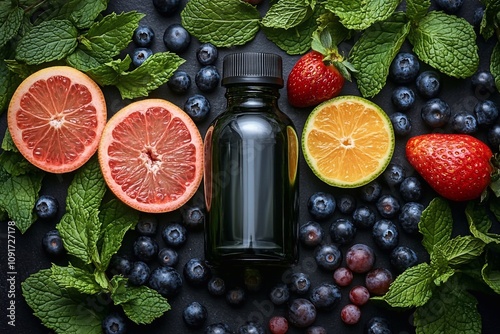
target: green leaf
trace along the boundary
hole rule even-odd
[[[500,261],[498,261],[498,254],[494,254],[496,255],[492,257],[491,253],[488,253],[487,259],[481,271],[481,274],[484,281],[495,293],[500,294]]]
[[[136,287],[127,285],[127,279],[121,277],[115,276],[112,283],[115,287],[111,294],[111,297],[116,305],[121,305],[125,313],[129,319],[138,324],[146,324],[150,323],[155,319],[161,316],[171,308],[167,300],[156,291],[148,287],[144,286]]]
[[[388,292],[383,296],[371,298],[375,300],[383,300],[393,307],[401,307],[406,308],[424,305],[429,300],[432,295],[433,286],[432,268],[426,263],[422,263],[407,269],[394,280],[390,287]]]
[[[259,30],[261,17],[259,11],[253,6],[245,2],[238,0],[190,0],[181,12],[181,23],[190,33],[202,42],[209,42],[218,47],[227,47],[243,45],[253,39]]]
[[[391,16],[400,2],[400,0],[327,0],[325,4],[325,8],[336,14],[344,26],[349,29],[356,30],[364,30],[376,22],[383,21]]]
[[[79,209],[89,210],[92,209],[97,211],[99,208],[106,189],[106,185],[102,175],[98,161],[96,157],[92,157],[75,175],[69,187],[66,202],[66,210],[71,212],[72,210]]]
[[[434,252],[438,246],[441,250],[444,255],[445,254],[446,259],[451,266],[455,266],[467,263],[482,254],[485,245],[483,241],[472,236],[458,236],[449,240],[442,244],[435,245]]]
[[[490,71],[493,76],[495,80],[495,84],[498,91],[500,91],[500,43],[498,42],[497,42],[494,47],[490,58]]]
[[[489,231],[492,225],[492,223],[486,212],[484,207],[474,202],[469,202],[469,203],[465,211],[466,217],[469,224],[469,228],[473,236],[481,240],[487,244],[500,244],[500,234],[490,233]]]
[[[421,219],[419,223],[419,229],[423,236],[422,243],[428,252],[431,254],[435,245],[446,242],[451,238],[453,223],[453,219],[450,206],[446,200],[436,197],[431,201],[426,209],[422,213]]]
[[[385,86],[391,62],[400,49],[410,29],[410,23],[406,21],[404,13],[398,12],[383,22],[377,23],[367,29],[354,45],[350,52],[349,60],[357,72],[353,74],[357,80],[358,87],[363,96],[368,97],[373,97]]]
[[[497,16],[500,11],[500,1],[496,0],[490,1],[484,1],[485,5],[483,17],[480,26],[480,34],[486,39],[490,38],[494,35],[499,23]]]
[[[1,3],[0,4],[0,48],[3,48],[7,42],[13,38],[18,32],[21,26],[23,20],[24,12],[20,7],[16,6],[12,6],[6,1]]]
[[[0,165],[4,168],[6,172],[13,176],[17,176],[24,175],[28,173],[40,171],[30,163],[18,152],[5,151],[0,154]]]
[[[481,334],[481,318],[476,307],[477,303],[476,299],[461,287],[460,282],[457,279],[449,281],[435,291],[431,299],[423,306],[416,308],[414,322],[416,326],[416,333],[421,334],[433,333],[448,334],[464,333],[469,334]]]
[[[350,31],[343,26],[335,15],[332,12],[328,12],[320,15],[317,20],[318,27],[312,36],[311,48],[314,50],[319,52],[324,55],[328,54],[332,48],[337,49],[338,44],[350,37]]]
[[[73,53],[72,53],[66,58],[66,62],[71,66],[81,71],[86,72],[97,68],[110,60],[110,58],[106,56],[106,57],[97,53],[95,53],[90,50],[83,49],[80,44]]]
[[[16,60],[24,62],[28,64],[39,64],[62,59],[75,50],[78,44],[77,40],[78,32],[75,26],[69,20],[52,20],[45,21],[31,29],[19,42],[16,49]]]
[[[297,26],[308,18],[312,14],[313,10],[310,5],[301,0],[280,0],[271,5],[271,6],[262,19],[261,24],[266,27],[288,29]]]
[[[427,14],[419,23],[416,27],[412,28],[408,37],[413,46],[413,50],[421,60],[443,73],[450,76],[458,78],[465,78],[470,76],[476,72],[479,63],[478,48],[476,42],[476,36],[472,25],[462,18],[446,14],[442,12],[432,11]]]
[[[438,247],[441,245],[436,245],[433,250],[433,251],[430,255],[430,266],[432,270],[432,274],[433,282],[435,285],[439,286],[446,282],[451,277],[455,274],[455,270],[449,266],[449,262],[447,258],[447,254],[444,253],[442,247]]]
[[[53,6],[53,9],[47,17],[44,17],[44,20],[51,19],[68,19],[79,29],[89,28],[103,10],[107,9],[107,0],[68,0],[57,6]]]
[[[431,4],[431,0],[407,0],[406,3],[406,11],[407,15],[410,20],[411,21],[417,24],[418,24],[418,22],[424,18],[428,11]]]
[[[87,271],[70,265],[66,267],[58,266],[53,264],[51,268],[51,277],[60,287],[67,288],[73,288],[81,293],[86,294],[96,294],[102,291],[101,285],[97,284],[93,275]]]
[[[14,73],[9,70],[4,60],[0,60],[0,114],[7,109],[10,100],[15,90],[22,80]]]
[[[59,287],[52,278],[50,269],[45,269],[29,276],[21,285],[23,295],[27,303],[33,310],[33,314],[39,318],[44,325],[58,333],[87,334],[102,334],[101,323],[105,316],[105,308],[99,304],[95,297],[78,294],[74,291]]]

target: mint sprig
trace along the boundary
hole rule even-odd
[[[480,33],[485,39],[496,38],[496,40],[490,59],[490,71],[494,77],[496,86],[499,91],[500,89],[500,22],[500,18],[498,14],[500,11],[500,0],[484,0],[483,2],[485,6],[484,13],[480,26]]]

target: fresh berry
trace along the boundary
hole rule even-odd
[[[290,291],[291,291],[297,294],[302,295],[308,292],[311,286],[311,281],[308,275],[304,273],[300,272],[296,273],[293,273],[290,278]]]
[[[132,39],[136,46],[139,47],[147,47],[151,46],[155,36],[154,31],[150,26],[145,25],[141,25],[134,31]]]
[[[246,322],[238,327],[236,334],[265,334],[266,332],[265,328],[259,323],[258,323],[254,321],[246,321]]]
[[[273,286],[269,294],[269,298],[274,305],[282,305],[288,302],[290,296],[290,292],[288,287],[286,284],[282,283],[278,283],[277,285]]]
[[[322,326],[312,326],[307,328],[305,334],[327,334],[327,329]]]
[[[385,218],[391,218],[395,217],[398,213],[400,209],[400,204],[397,198],[389,194],[386,194],[381,196],[378,200],[376,204],[376,207],[380,215]]]
[[[225,295],[226,291],[226,287],[225,282],[223,278],[218,276],[214,276],[209,279],[209,280],[207,284],[207,288],[210,295],[215,296],[221,296]]]
[[[475,105],[474,110],[475,115],[477,120],[477,124],[480,126],[488,126],[494,124],[497,119],[499,114],[498,109],[496,105],[493,101],[489,100],[483,100],[485,101],[480,101]]]
[[[269,329],[271,333],[272,334],[286,334],[288,330],[289,327],[288,322],[286,318],[282,316],[274,316],[269,320],[268,325]]]
[[[390,250],[396,247],[399,241],[399,233],[396,226],[392,221],[385,219],[381,219],[376,222],[373,227],[372,232],[372,236],[376,244],[381,248],[385,250]]]
[[[479,5],[479,6],[475,8],[472,19],[472,23],[474,27],[479,29],[480,27],[480,25],[484,15],[484,7],[481,5]]]
[[[167,49],[172,52],[177,53],[181,53],[187,49],[191,41],[191,36],[187,30],[180,24],[174,23],[167,27],[164,33],[163,37],[163,41]]]
[[[395,82],[400,84],[412,82],[417,76],[419,72],[420,68],[420,64],[417,57],[414,54],[406,52],[399,52],[395,57],[391,63],[389,70],[389,75],[391,79]]]
[[[137,48],[133,50],[132,55],[132,62],[134,66],[138,67],[144,63],[149,57],[153,55],[153,53],[151,49],[147,48]]]
[[[161,14],[165,16],[171,16],[176,12],[179,7],[180,3],[180,0],[153,0],[153,4],[156,10]]]
[[[418,256],[414,250],[406,246],[398,246],[392,250],[390,257],[390,261],[392,265],[396,268],[396,270],[400,273],[413,266],[417,264],[418,260]]]
[[[477,132],[478,127],[478,123],[474,115],[468,112],[462,111],[464,112],[458,112],[453,114],[451,118],[451,127],[454,132],[464,134],[472,134]]]
[[[307,299],[303,298],[297,298],[292,301],[289,305],[287,311],[288,319],[291,324],[297,327],[301,328],[305,328],[313,324],[317,316],[317,312],[315,307],[313,303]]]
[[[55,218],[57,215],[59,207],[59,203],[55,197],[48,195],[41,195],[35,203],[35,211],[39,219],[47,220]]]
[[[337,206],[340,212],[344,214],[352,214],[356,208],[356,204],[357,204],[355,197],[349,194],[344,194],[339,197],[337,202]]]
[[[299,239],[302,244],[307,247],[314,247],[318,245],[323,241],[324,235],[324,231],[322,227],[319,223],[313,221],[309,221],[299,227]]]
[[[174,267],[178,264],[179,260],[179,256],[176,250],[169,248],[163,248],[159,250],[158,255],[158,261],[161,266],[167,266]]]
[[[386,318],[380,317],[372,317],[366,322],[364,332],[366,334],[392,334],[392,331],[389,322]]]
[[[356,227],[364,229],[371,228],[375,222],[376,218],[376,215],[374,211],[369,207],[365,205],[360,205],[362,206],[357,207],[355,211],[353,213],[353,223],[354,223]]]
[[[449,14],[452,14],[457,12],[462,6],[464,2],[464,0],[436,0],[437,5],[444,11]]]
[[[186,243],[187,239],[187,231],[185,227],[179,223],[171,223],[166,225],[162,231],[162,237],[166,245],[174,248],[178,248],[182,246]]]
[[[365,277],[365,285],[371,295],[380,296],[386,293],[389,289],[391,282],[392,284],[393,278],[392,274],[387,268],[375,268],[367,273]]]
[[[205,212],[204,208],[198,205],[185,205],[180,208],[181,215],[183,224],[190,229],[196,229],[203,228],[205,221]]]
[[[495,80],[491,72],[487,71],[478,71],[472,75],[471,80],[471,85],[476,97],[482,100],[487,98],[496,91]]]
[[[492,167],[490,161],[493,155],[491,149],[483,142],[469,135],[459,134],[435,134],[422,135],[410,138],[406,145],[406,155],[409,162],[430,186],[440,195],[450,200],[459,201],[471,200],[479,197],[491,182]]]
[[[148,262],[152,260],[157,256],[158,252],[158,244],[155,239],[148,236],[139,236],[135,241],[133,245],[133,249],[135,257],[138,259],[145,262]]]
[[[423,72],[419,74],[416,80],[416,88],[419,95],[426,99],[430,99],[435,97],[439,94],[441,87],[441,83],[439,74],[436,71],[430,70]]]
[[[204,95],[198,94],[194,94],[187,99],[184,105],[184,111],[196,122],[201,122],[205,120],[209,116],[211,109],[211,105],[208,99]]]
[[[336,201],[333,195],[329,193],[321,192],[316,192],[309,197],[307,204],[308,211],[313,218],[317,220],[325,220],[333,216],[336,206]]]
[[[370,295],[369,291],[366,287],[361,285],[357,285],[357,286],[352,287],[349,292],[349,300],[354,304],[358,306],[361,306],[365,304],[369,301]]]
[[[394,187],[398,187],[406,177],[406,171],[404,167],[400,164],[399,163],[391,162],[385,170],[382,175],[383,178],[389,187],[393,188]]]
[[[208,317],[208,312],[205,306],[195,301],[187,305],[183,310],[182,316],[185,324],[191,328],[200,328],[206,321]]]
[[[382,192],[382,187],[380,183],[376,180],[374,180],[365,185],[360,188],[360,196],[363,201],[370,203],[376,202],[380,196]]]
[[[496,153],[499,151],[500,143],[500,124],[494,124],[488,129],[487,134],[487,138],[488,142]]]
[[[204,334],[234,334],[234,333],[231,329],[228,324],[221,322],[219,323],[214,323],[207,326],[204,331]]]
[[[333,307],[339,303],[341,299],[341,292],[338,286],[334,284],[330,283],[323,283],[314,287],[311,291],[309,298],[309,300],[313,303],[317,310],[329,309]]]
[[[400,112],[397,112],[390,115],[390,119],[393,126],[393,128],[395,135],[400,136],[404,136],[408,135],[411,131],[412,127],[411,120],[408,115],[405,114]]]
[[[132,263],[128,257],[124,255],[114,254],[111,259],[108,267],[111,274],[112,275],[117,275],[128,276],[132,267]]]
[[[141,214],[141,215],[137,224],[136,225],[136,229],[139,234],[147,236],[155,236],[157,232],[158,222],[157,217],[152,214]]]
[[[101,325],[102,325],[103,334],[123,334],[127,332],[127,326],[124,318],[120,315],[116,313],[112,313],[104,318],[102,321]]]
[[[451,117],[451,110],[449,106],[446,102],[439,98],[434,98],[425,102],[421,109],[421,117],[424,122],[429,126],[433,128],[443,127],[448,123]]]
[[[177,94],[186,94],[191,86],[191,78],[187,72],[180,70],[176,70],[168,80],[167,85],[171,91]]]
[[[182,288],[183,282],[182,277],[174,268],[165,266],[159,266],[152,271],[149,278],[148,282],[148,286],[155,290],[162,295],[167,298],[172,297],[178,294]]]
[[[183,268],[183,275],[187,282],[195,286],[205,285],[211,277],[211,273],[210,269],[204,261],[198,258],[192,258],[186,262]]]
[[[335,65],[331,64],[326,64],[323,60],[324,56],[320,53],[316,51],[311,51],[301,57],[293,67],[289,75],[287,83],[287,95],[289,103],[293,106],[299,108],[315,106],[322,102],[330,99],[340,94],[345,82],[344,77]]]
[[[58,257],[64,254],[65,250],[62,239],[60,235],[58,230],[50,230],[43,235],[42,242],[42,246],[44,250],[49,256],[54,257]]]
[[[352,221],[348,219],[344,218],[337,218],[330,226],[330,230],[329,230],[332,241],[341,245],[350,243],[354,238],[356,234],[356,228]]]
[[[130,272],[128,276],[128,282],[133,285],[138,286],[146,284],[149,278],[150,272],[151,272],[149,267],[145,262],[141,261],[137,261],[132,264],[132,266]]]
[[[347,286],[351,284],[353,280],[353,275],[352,271],[348,268],[344,267],[339,267],[334,271],[333,278],[335,283],[339,286],[343,287]]]
[[[353,304],[347,304],[342,308],[340,313],[341,317],[341,319],[345,324],[350,325],[354,325],[354,324],[358,323],[361,317],[361,311],[359,307]]]
[[[406,232],[410,234],[414,234],[414,233],[418,232],[418,224],[420,221],[421,217],[424,207],[422,204],[415,202],[407,202],[402,206],[398,219],[398,221],[402,229]]]
[[[417,177],[413,176],[409,176],[400,183],[399,192],[404,201],[410,202],[411,201],[418,201],[422,196],[422,185],[420,181]]]
[[[375,262],[375,254],[372,248],[365,244],[355,244],[347,250],[345,259],[347,266],[352,272],[357,273],[365,273],[371,270]]]
[[[202,66],[211,65],[215,63],[218,57],[218,50],[213,44],[209,43],[203,43],[197,48],[196,53],[196,57],[198,61]]]
[[[216,66],[208,65],[203,67],[198,70],[195,76],[195,83],[200,91],[205,92],[211,92],[215,90],[218,86],[220,81],[220,74]]]
[[[342,261],[342,253],[340,249],[334,244],[325,244],[317,247],[314,254],[317,265],[321,268],[328,271],[333,271],[339,267]]]
[[[406,86],[399,86],[393,91],[391,95],[391,99],[392,103],[396,109],[396,110],[401,111],[406,111],[410,109],[414,105],[415,101],[415,95],[414,91],[410,88]]]
[[[241,287],[237,286],[232,288],[231,288],[226,291],[226,301],[230,306],[237,307],[242,306],[246,299],[246,293],[244,289]]]

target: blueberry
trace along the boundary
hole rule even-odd
[[[416,80],[416,88],[418,93],[424,98],[429,99],[437,96],[440,91],[440,86],[441,86],[439,74],[436,71],[430,70],[423,72],[419,74]]]
[[[324,238],[324,231],[320,224],[316,222],[312,221],[308,221],[307,223],[301,225],[299,229],[299,239],[302,244],[307,247],[314,247],[320,244]]]
[[[295,298],[289,305],[287,311],[287,317],[290,323],[295,326],[301,328],[305,328],[313,324],[317,316],[317,312],[315,307],[313,303],[309,300],[305,298]]]
[[[190,204],[192,205],[184,205],[180,210],[183,224],[188,228],[193,229],[203,228],[205,221],[205,212],[204,208],[198,205]]]
[[[390,119],[393,126],[394,132],[397,136],[405,136],[409,134],[412,128],[411,120],[407,115],[400,112],[397,112],[390,115]]]
[[[367,334],[392,334],[392,330],[391,330],[389,322],[386,318],[380,317],[371,317],[366,323],[364,333]]]
[[[151,49],[147,48],[137,48],[133,50],[132,57],[132,62],[134,66],[138,67],[146,61],[153,53]]]
[[[191,78],[187,72],[180,70],[176,70],[168,80],[167,85],[171,91],[177,94],[183,94],[187,93],[187,92],[191,86]]]
[[[155,35],[153,29],[149,26],[145,25],[141,25],[134,31],[132,39],[136,46],[141,47],[148,47],[152,44]]]
[[[357,207],[352,216],[353,222],[358,228],[371,228],[375,222],[376,216],[375,212],[369,207],[367,206],[363,205],[358,207]]]
[[[392,162],[391,162],[385,170],[382,175],[383,178],[389,187],[395,187],[400,185],[405,178],[406,176],[406,171],[402,165],[398,163]]]
[[[290,278],[290,291],[291,291],[300,295],[303,295],[308,292],[311,286],[311,281],[308,275],[302,272],[296,272],[298,273],[293,273]]]
[[[313,218],[317,220],[325,220],[333,216],[336,206],[336,201],[333,195],[329,193],[321,192],[316,192],[309,197],[307,204],[308,211]]]
[[[360,196],[363,201],[371,203],[376,202],[380,196],[382,192],[382,187],[380,183],[376,180],[374,180],[360,188]]]
[[[487,138],[488,142],[493,149],[495,151],[499,151],[500,145],[500,124],[495,124],[490,127],[487,132]]]
[[[135,241],[133,245],[133,251],[135,256],[140,260],[145,262],[149,262],[157,256],[158,252],[158,244],[155,239],[148,236],[139,236]]]
[[[211,272],[209,268],[204,261],[198,258],[192,258],[186,262],[183,268],[183,273],[185,278],[187,282],[195,286],[203,285],[207,283],[211,276]]]
[[[474,113],[476,117],[478,125],[483,127],[491,125],[497,120],[498,116],[498,109],[496,105],[493,101],[489,100],[483,100],[485,101],[480,101],[475,105],[474,109]]]
[[[156,235],[158,225],[158,221],[156,216],[152,214],[141,214],[141,215],[138,222],[136,226],[136,230],[137,230],[139,234],[147,236],[152,236]]]
[[[451,117],[451,110],[449,106],[446,102],[439,98],[434,98],[425,102],[421,109],[421,116],[424,122],[432,128],[436,128],[445,126],[449,121]]]
[[[405,111],[410,109],[414,105],[415,101],[415,95],[414,91],[410,88],[405,86],[399,86],[392,92],[391,99],[392,103],[398,111]]]
[[[208,292],[213,296],[223,296],[226,292],[226,287],[225,282],[223,278],[216,276],[212,276],[214,277],[210,278],[207,284]]]
[[[208,325],[205,329],[203,333],[206,334],[233,334],[233,332],[229,326],[228,324],[220,322],[221,323],[215,323]]]
[[[234,307],[238,307],[243,305],[246,299],[246,293],[244,289],[241,287],[238,286],[231,288],[226,291],[226,301],[229,305]]]
[[[182,225],[178,223],[171,223],[166,225],[162,231],[162,238],[166,245],[174,248],[178,248],[184,245],[187,241],[187,232],[186,228]]]
[[[403,180],[403,181],[400,185],[399,192],[404,201],[409,202],[414,201],[418,201],[422,196],[422,186],[420,181],[417,177],[413,176],[409,176]]]
[[[398,221],[403,230],[408,233],[412,234],[418,232],[418,224],[421,218],[422,213],[425,207],[421,204],[416,202],[406,202],[403,206],[399,215]]]
[[[124,318],[120,315],[116,313],[112,313],[104,318],[101,323],[103,332],[105,334],[122,334],[126,333],[127,329],[126,323]]]
[[[39,219],[47,220],[55,218],[58,212],[59,205],[57,200],[55,197],[48,195],[41,195],[37,200],[35,204],[35,211]]]
[[[161,266],[167,266],[174,267],[178,264],[179,260],[179,256],[176,250],[169,248],[162,248],[158,253],[157,258],[158,256],[158,261]]]
[[[129,283],[136,286],[144,285],[148,281],[150,273],[150,269],[148,265],[144,262],[140,261],[135,261],[132,265],[128,278]]]
[[[322,284],[315,286],[311,291],[309,299],[314,305],[318,310],[325,309],[329,309],[333,307],[339,303],[341,299],[341,292],[338,286],[334,284],[330,283],[322,283]]]
[[[472,134],[477,132],[478,126],[475,116],[467,112],[456,112],[451,118],[451,122],[450,122],[452,130],[457,133],[466,134]]]
[[[54,257],[58,257],[64,254],[65,250],[62,239],[58,231],[59,230],[50,230],[43,235],[42,242],[42,246],[44,250],[49,256]]]
[[[390,257],[390,262],[400,273],[413,266],[417,264],[418,258],[416,252],[412,249],[406,246],[398,246],[392,250]]]
[[[325,270],[329,271],[333,271],[339,267],[342,261],[342,253],[340,249],[336,245],[332,244],[323,244],[325,245],[318,246],[314,253],[315,260],[319,267]]]
[[[206,321],[208,317],[208,312],[205,306],[195,301],[187,305],[183,310],[182,316],[185,323],[188,327],[193,328],[200,328]]]
[[[209,43],[204,43],[200,45],[196,51],[196,56],[199,63],[204,66],[209,65],[211,65],[215,63],[218,57],[218,50],[213,44]]]
[[[395,57],[391,63],[389,70],[389,75],[395,83],[408,83],[414,80],[417,76],[420,69],[420,64],[417,58],[414,54],[406,52],[399,52]]]
[[[399,212],[400,208],[400,204],[397,198],[389,194],[380,197],[376,204],[376,207],[380,215],[385,218],[391,218],[395,216]]]
[[[167,16],[171,16],[176,12],[179,7],[180,3],[180,0],[153,0],[153,4],[156,10],[162,15]]]
[[[148,286],[155,290],[159,293],[165,297],[172,297],[178,294],[182,288],[183,282],[181,275],[177,272],[174,268],[166,266],[159,266],[152,271],[148,280]]]
[[[350,243],[354,238],[356,234],[356,228],[352,221],[348,219],[344,218],[339,218],[333,222],[330,226],[330,235],[333,242],[337,243],[342,245]]]
[[[116,254],[114,255],[113,255],[111,259],[108,267],[111,274],[114,275],[118,275],[127,276],[130,272],[132,267],[132,263],[128,257],[123,255]]]
[[[184,105],[184,111],[196,122],[200,122],[206,119],[210,113],[211,109],[211,105],[208,99],[204,96],[200,94],[196,94],[189,97],[186,101]]]
[[[288,302],[290,296],[290,292],[288,286],[283,283],[279,283],[272,287],[272,288],[269,294],[269,298],[274,305],[283,305]]]
[[[344,194],[339,197],[337,202],[337,206],[340,212],[344,214],[352,214],[356,208],[356,204],[357,204],[355,197],[349,194]]]
[[[322,326],[312,326],[307,328],[305,334],[327,334],[327,329]]]
[[[475,8],[472,19],[472,23],[474,27],[479,29],[480,27],[480,25],[484,15],[484,8],[483,6],[479,6]]]
[[[449,14],[451,14],[455,13],[462,7],[464,0],[436,0],[437,5],[444,11]]]
[[[216,66],[211,65],[207,65],[199,69],[195,76],[195,82],[200,91],[205,92],[211,92],[215,90],[218,86],[220,81],[220,74]]]
[[[266,332],[265,328],[260,324],[256,322],[252,321],[248,321],[243,324],[239,326],[236,333],[239,334],[265,334]]]
[[[396,247],[399,241],[399,234],[398,230],[396,226],[392,221],[385,219],[381,219],[376,222],[373,227],[372,232],[372,236],[376,244],[381,248],[387,250],[391,250]]]
[[[191,41],[191,36],[187,30],[180,24],[175,23],[168,26],[165,31],[163,37],[163,41],[165,45],[168,50],[177,53],[181,53],[187,49]]]
[[[478,71],[472,75],[471,80],[471,85],[476,97],[480,99],[486,99],[492,94],[496,91],[495,80],[491,72],[487,71]]]

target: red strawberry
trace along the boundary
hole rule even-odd
[[[445,198],[456,201],[464,201],[479,198],[490,183],[493,167],[491,162],[492,152],[486,144],[472,136],[461,134],[425,134],[410,138],[406,146],[406,155],[409,162],[430,186],[439,194]]]
[[[324,56],[320,53],[316,51],[311,51],[299,59],[290,72],[287,83],[287,94],[289,103],[295,107],[307,107],[314,106],[322,102],[332,98],[338,95],[344,86],[344,76],[340,73],[339,69],[332,64],[325,64],[323,60]]]

